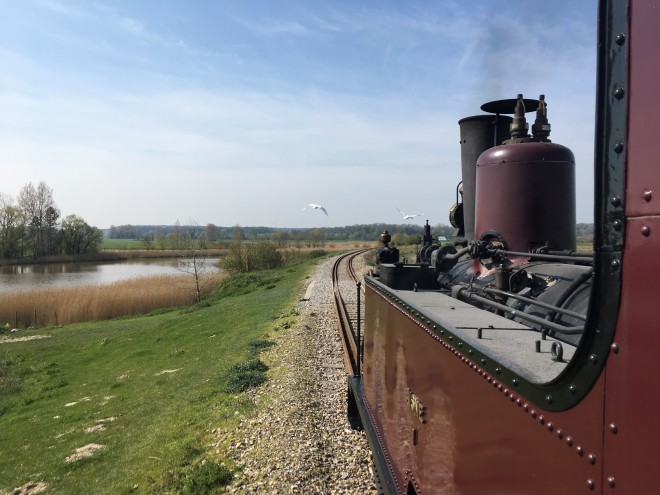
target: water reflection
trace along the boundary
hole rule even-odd
[[[135,259],[131,260],[108,262],[49,263],[45,264],[0,266],[0,292],[9,292],[80,285],[94,285],[110,283],[126,279],[149,276],[182,274],[178,259]],[[208,260],[211,265],[217,263],[218,259]]]

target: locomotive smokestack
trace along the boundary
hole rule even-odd
[[[461,119],[458,123],[460,127],[461,162],[462,180],[463,184],[462,192],[464,239],[470,241],[474,240],[476,184],[476,170],[477,160],[481,153],[494,146],[498,146],[505,140],[509,139],[509,126],[512,120],[510,116],[495,114],[497,115],[478,115]]]

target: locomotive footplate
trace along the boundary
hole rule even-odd
[[[562,360],[553,360],[552,347],[556,340],[538,330],[492,312],[483,310],[463,301],[436,291],[414,291],[393,289],[373,279],[368,279],[368,283],[374,287],[394,304],[426,326],[429,330],[448,342],[461,348],[466,352],[472,350],[507,368],[517,375],[533,383],[545,383],[551,381],[564,369],[575,353],[575,346],[562,343]]]

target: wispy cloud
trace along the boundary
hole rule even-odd
[[[102,227],[115,223],[162,223],[191,216],[202,222],[301,226],[310,220],[290,215],[313,198],[333,208],[333,222],[354,223],[384,220],[382,212],[392,210],[388,201],[392,196],[423,211],[435,212],[432,222],[446,222],[443,203],[452,204],[460,174],[457,120],[477,112],[486,99],[547,93],[554,138],[573,148],[581,164],[590,162],[590,135],[576,123],[584,118],[584,102],[593,97],[595,58],[592,65],[590,20],[573,15],[561,22],[530,14],[535,0],[514,4],[524,11],[512,17],[509,3],[472,8],[460,1],[394,3],[337,1],[321,6],[297,0],[256,8],[251,3],[167,4],[154,8],[153,3],[86,3],[81,0],[36,0],[30,3],[12,2],[0,52],[0,163],[11,164],[12,172],[2,182],[2,193],[15,194],[25,182],[45,180],[55,191],[59,207]],[[249,199],[255,195],[274,205],[266,211],[251,207]],[[581,165],[577,181],[587,190],[589,166]],[[412,187],[401,190],[401,179],[419,178]],[[340,180],[345,171],[353,178],[348,186]],[[366,186],[378,180],[377,195]],[[111,212],[98,203],[118,205]],[[484,30],[486,17],[494,29]]]
[[[268,19],[261,22],[250,21],[245,19],[237,19],[237,22],[254,34],[263,35],[283,34],[294,35],[308,35],[313,32],[305,26],[298,22],[296,22],[281,20]]]

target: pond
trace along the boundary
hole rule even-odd
[[[180,260],[173,258],[164,259],[136,259],[108,262],[78,262],[18,265],[0,266],[0,293],[9,292],[80,285],[94,285],[105,284],[132,278],[163,275],[178,275],[187,273],[180,269]],[[208,265],[215,269],[218,258],[207,260]]]

